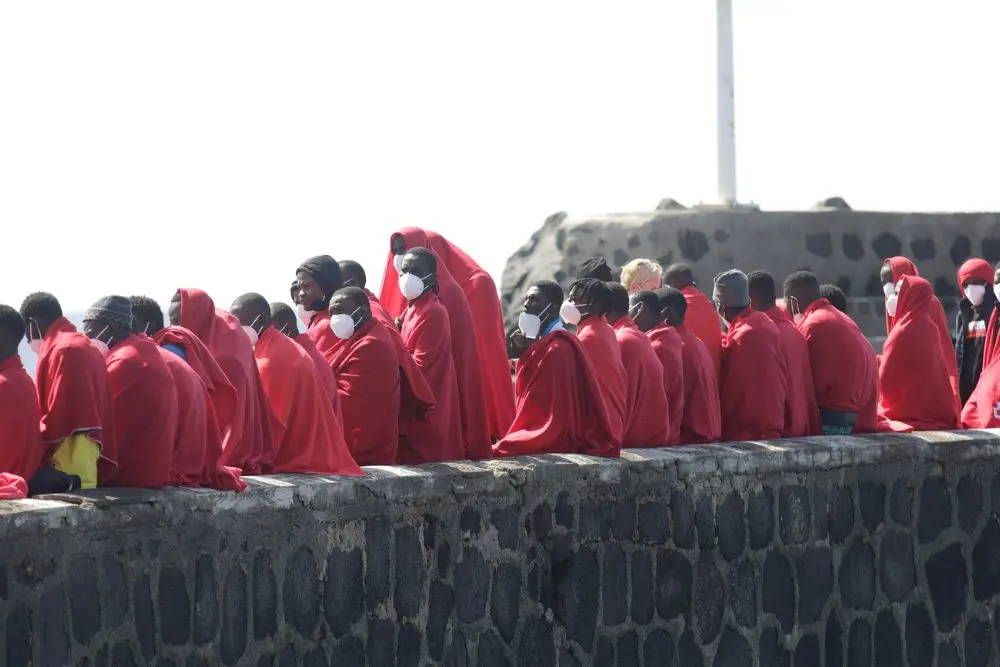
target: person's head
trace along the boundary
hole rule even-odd
[[[986,299],[989,292],[992,292],[992,287],[994,283],[994,272],[992,268],[984,259],[974,258],[968,260],[962,264],[958,271],[958,277],[959,287],[965,300],[975,307],[981,306]]]
[[[321,311],[326,309],[333,294],[343,286],[343,280],[338,262],[327,254],[308,259],[296,270],[296,279],[299,289],[296,302],[309,311]]]
[[[83,319],[83,333],[89,337],[102,353],[106,355],[108,351],[132,335],[133,323],[133,315],[129,299],[123,296],[113,295],[98,300],[90,308],[85,311]]]
[[[815,274],[807,271],[798,271],[789,275],[784,282],[783,290],[787,313],[792,317],[794,321],[799,322],[810,305],[820,298],[820,284]]]
[[[256,344],[259,338],[267,327],[271,326],[271,310],[270,305],[264,297],[257,293],[248,293],[236,298],[229,312],[238,319],[252,344]]]
[[[654,291],[644,290],[632,294],[630,298],[630,314],[637,327],[645,333],[663,322],[662,309],[659,299]]]
[[[654,291],[662,286],[662,267],[656,262],[646,259],[636,259],[629,262],[621,269],[621,283],[630,295],[645,290]]]
[[[158,303],[151,298],[144,296],[131,296],[129,300],[132,308],[133,320],[133,331],[137,333],[144,333],[151,337],[164,328],[164,318],[162,310]]]
[[[612,325],[622,318],[629,315],[630,305],[629,293],[622,284],[614,282],[606,283],[610,294],[610,305],[606,317]]]
[[[663,280],[664,286],[668,286],[680,290],[695,285],[693,273],[690,267],[685,264],[679,263],[674,263],[667,268],[663,275]]]
[[[330,326],[336,336],[343,340],[350,339],[356,331],[369,321],[372,317],[370,303],[364,290],[359,287],[345,287],[334,294],[329,307],[330,319]]]
[[[406,251],[400,265],[399,287],[401,293],[407,300],[412,301],[418,298],[431,288],[436,294],[438,290],[437,275],[437,258],[431,250],[421,247],[416,247]]]
[[[299,292],[300,292],[299,282],[297,279],[292,282],[290,289],[290,298],[293,305],[298,305]]]
[[[761,270],[757,270],[747,274],[748,290],[751,307],[757,311],[764,311],[769,310],[774,307],[777,298],[775,282],[773,277],[770,273]]]
[[[714,280],[713,289],[713,299],[718,315],[728,324],[737,316],[748,308],[750,303],[748,280],[747,275],[735,268],[717,275]]]
[[[24,299],[20,308],[20,314],[25,322],[26,330],[26,337],[33,350],[37,352],[48,329],[55,320],[64,317],[59,301],[52,294],[41,292],[35,292]]]
[[[275,302],[270,305],[271,324],[278,332],[293,338],[299,334],[296,312],[287,304],[280,302]]]
[[[846,314],[848,305],[847,295],[837,285],[829,284],[824,284],[820,286],[820,298],[824,298],[840,311]]]
[[[172,297],[168,307],[168,320],[171,326],[180,326],[181,322],[181,317],[182,295],[179,289]]]
[[[896,295],[898,283],[903,276],[911,276],[918,277],[919,273],[914,263],[905,257],[896,256],[888,258],[884,261],[880,270],[880,280],[882,284],[884,294],[887,299]]]
[[[5,360],[18,354],[18,347],[25,334],[26,329],[24,320],[18,311],[8,305],[0,305],[0,360]]]
[[[339,264],[344,287],[357,287],[362,289],[366,288],[367,280],[366,274],[361,264],[352,260],[342,260]]]
[[[569,324],[575,325],[592,317],[604,317],[611,307],[611,293],[607,282],[594,278],[586,278],[578,280],[570,285],[567,300],[560,309],[560,317]]]
[[[518,327],[523,335],[529,339],[536,339],[558,319],[563,301],[563,290],[556,282],[548,280],[542,280],[531,285],[526,292],[522,304],[523,310],[519,317]]]
[[[686,299],[681,291],[673,287],[666,286],[654,292],[658,298],[662,315],[665,322],[670,326],[675,327],[683,325],[686,317],[687,303]]]
[[[611,268],[608,264],[604,257],[596,256],[583,263],[578,273],[578,279],[592,279],[599,280],[603,282],[610,282],[613,280]]]

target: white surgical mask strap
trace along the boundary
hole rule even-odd
[[[261,315],[258,315],[253,321],[250,326],[250,328],[254,330],[259,335],[260,335],[260,331],[259,331],[254,327],[261,318]]]
[[[111,325],[106,325],[101,331],[95,338],[101,340],[101,336],[103,336],[109,329]],[[110,347],[112,341],[114,337],[113,337],[108,341],[102,341],[103,342]]]

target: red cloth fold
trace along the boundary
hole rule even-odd
[[[449,316],[452,354],[458,381],[461,431],[466,459],[488,459],[492,455],[491,438],[491,429],[487,413],[486,391],[473,313],[462,289],[452,276],[441,256],[435,253],[438,259],[437,274],[440,301]],[[406,301],[399,292],[397,279],[398,273],[393,264],[393,255],[390,249],[383,280],[380,302],[391,317],[398,317],[406,307]],[[403,237],[407,248],[422,247],[431,249],[430,240],[423,229],[407,227],[392,235],[390,241],[398,235]],[[506,359],[506,342],[502,352]]]
[[[961,414],[961,427],[967,429],[989,429],[1000,428],[1000,356],[994,355],[984,367],[976,386],[965,405]],[[993,319],[997,318],[997,309],[993,314]]]
[[[172,352],[158,347],[159,353],[171,374],[177,401],[178,421],[170,469],[170,484],[175,486],[198,487],[202,485],[209,432],[208,425],[209,396],[203,381],[185,361]]]
[[[663,370],[663,378],[664,388],[668,403],[669,427],[669,439],[666,444],[677,444],[681,442],[685,410],[685,381],[683,351],[683,343],[677,331],[663,323],[646,332],[652,348]],[[712,374],[716,375],[712,366]]]
[[[171,468],[178,424],[178,402],[173,380],[159,349],[153,340],[141,334],[134,334],[114,346],[106,360],[114,413],[114,429],[118,445],[117,466],[103,465],[99,468],[100,486],[158,488],[171,484]]]
[[[764,312],[777,327],[785,360],[787,390],[786,397],[786,415],[784,437],[796,437],[820,435],[822,431],[815,395],[808,347],[802,335],[783,308],[776,305]]]
[[[631,317],[626,316],[619,319],[614,325],[615,335],[618,341],[623,365],[625,369],[627,384],[626,428],[622,441],[622,448],[659,447],[671,442],[671,412],[664,385],[664,370],[649,338],[638,329]]]
[[[957,276],[959,289],[964,290],[963,286],[966,280],[973,277],[978,278],[986,282],[987,289],[992,289],[995,277],[994,270],[988,262],[979,258],[972,258],[962,264],[958,271]],[[984,342],[983,359],[983,370],[987,367],[1000,349],[1000,341],[998,337],[1000,330],[998,326],[998,308],[994,308],[987,324],[986,337]]]
[[[564,330],[556,330],[533,342],[517,361],[515,387],[516,403],[515,418],[509,433],[494,446],[496,456],[516,456],[549,453],[575,453],[612,457],[620,456],[620,440],[613,434],[606,408],[604,394],[596,379],[596,373],[578,339]]]
[[[180,324],[201,339],[225,374],[237,396],[231,418],[227,423],[225,413],[217,413],[220,425],[226,433],[224,457],[225,464],[239,469],[245,474],[251,475],[269,472],[276,442],[271,431],[270,411],[253,354],[253,348],[238,319],[226,312],[216,309],[213,301],[205,292],[195,289],[181,289],[181,307]]]
[[[329,363],[319,351],[307,333],[297,335],[292,338],[308,355],[313,361],[325,389],[333,407],[335,416],[342,422],[342,414],[335,375]]]
[[[16,354],[0,362],[0,473],[6,473],[30,480],[38,470],[47,452],[42,440],[40,429],[40,413],[36,388],[25,370],[20,356]]]
[[[780,335],[768,316],[748,309],[734,318],[723,341],[722,360],[719,385],[723,441],[736,441],[781,438],[784,427],[787,389]]]
[[[359,476],[363,474],[351,455],[344,439],[343,426],[335,416],[333,408],[314,361],[302,347],[272,327],[266,327],[254,347],[254,354],[260,373],[262,383],[270,404],[273,421],[272,431],[276,436],[277,447],[273,457],[273,471],[277,473],[320,473]]]
[[[704,343],[688,329],[684,323],[674,328],[683,346],[682,351],[684,389],[684,413],[681,428],[680,444],[701,444],[719,441],[722,432],[718,385],[718,376],[711,358]]]
[[[577,333],[577,337],[595,372],[595,380],[604,395],[608,418],[614,438],[621,444],[626,427],[627,401],[627,380],[619,346],[614,331],[603,317],[590,317],[580,322]]]
[[[15,500],[27,498],[28,489],[28,485],[25,479],[20,476],[10,473],[0,473],[0,500]]]
[[[723,338],[721,323],[712,302],[696,287],[692,285],[681,290],[687,303],[687,309],[685,317],[685,324],[691,332],[703,342],[712,360],[717,374],[721,368],[721,362]]]
[[[427,291],[412,303],[403,316],[401,335],[408,351],[435,395],[435,407],[422,419],[401,419],[401,434],[397,457],[399,464],[409,465],[437,461],[460,460],[465,458],[460,413],[459,390],[452,352],[451,327],[448,312],[434,293]]]
[[[953,356],[946,357],[938,346],[939,329],[935,320],[935,298],[930,282],[918,277],[904,276],[899,281],[897,308],[892,328],[884,345],[879,368],[879,430],[901,432],[953,429],[957,427],[959,412],[953,398],[947,358],[954,360]]]

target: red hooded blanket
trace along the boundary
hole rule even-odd
[[[676,330],[663,323],[645,332],[662,369],[664,386],[669,408],[669,424],[670,438],[666,444],[677,444],[681,442],[685,410],[685,400],[686,380],[683,357],[683,344]],[[711,373],[716,376],[714,365]],[[713,385],[717,384],[713,379]]]
[[[674,328],[683,346],[682,352],[684,390],[684,411],[681,429],[680,444],[700,444],[718,441],[721,437],[721,411],[719,401],[718,376],[711,358],[703,342],[689,330],[684,323]]]
[[[292,340],[300,346],[309,356],[313,361],[325,389],[333,407],[335,415],[338,421],[342,421],[341,407],[337,390],[337,382],[333,371],[328,362],[318,350],[311,338],[306,333],[294,336]]]
[[[777,327],[785,360],[787,388],[786,401],[786,417],[783,437],[796,437],[820,435],[822,431],[815,395],[808,347],[802,335],[783,308],[776,305],[764,312]]]
[[[620,349],[614,331],[603,317],[589,317],[579,323],[577,335],[582,348],[587,355],[595,374],[595,380],[604,394],[608,419],[612,429],[612,433],[620,444],[627,426],[626,422],[627,406],[627,382]]]
[[[38,470],[46,453],[39,428],[40,414],[35,386],[24,369],[20,356],[16,354],[0,362],[0,473],[8,473],[30,480]]]
[[[954,429],[958,426],[959,414],[952,396],[952,391],[946,358],[938,346],[939,329],[934,320],[936,312],[931,284],[920,277],[903,276],[899,282],[897,307],[892,327],[883,348],[879,370],[879,385],[880,393],[878,413],[880,430],[901,432]]]
[[[564,330],[555,330],[532,343],[517,362],[515,387],[516,403],[515,417],[510,432],[494,446],[496,456],[514,456],[549,453],[576,453],[612,457],[620,456],[620,440],[613,434],[606,410],[604,392],[596,380],[596,374],[578,339]]]
[[[747,309],[733,319],[722,345],[722,363],[719,383],[723,441],[736,441],[781,438],[784,428],[787,387],[781,341],[776,327],[765,314]]]
[[[712,360],[717,373],[721,367],[721,360],[723,335],[720,320],[711,301],[696,287],[692,285],[681,290],[687,303],[685,323],[689,330],[703,342]]]
[[[664,369],[653,349],[651,341],[636,326],[631,317],[624,316],[615,323],[614,329],[619,345],[627,382],[626,428],[622,441],[622,448],[658,447],[668,444],[672,439],[671,412],[664,385]],[[679,438],[679,421],[677,433]]]
[[[174,486],[198,487],[202,483],[205,466],[205,454],[207,446],[209,398],[203,382],[185,361],[175,354],[158,346],[159,353],[171,375],[177,400],[178,422],[171,464],[170,484]]]

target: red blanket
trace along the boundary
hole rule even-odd
[[[614,436],[607,414],[603,392],[596,380],[596,374],[577,337],[562,330],[556,330],[532,343],[517,362],[515,387],[516,403],[515,417],[510,432],[494,446],[496,456],[515,456],[548,453],[575,453],[613,457],[620,456],[620,440]]]
[[[724,441],[737,441],[781,438],[785,421],[785,405],[787,389],[781,340],[776,327],[767,316],[759,312],[747,310],[733,319],[723,343],[719,386],[722,423],[722,436]]]
[[[978,382],[969,399],[966,403],[961,414],[961,427],[967,429],[989,429],[1000,428],[1000,355],[993,355],[985,366],[981,374]],[[996,309],[993,314],[994,320],[997,315]]]
[[[664,387],[668,403],[669,427],[670,437],[666,444],[677,444],[681,442],[685,410],[686,380],[683,357],[683,344],[676,330],[663,323],[646,332],[652,348],[662,368]],[[716,385],[714,378],[716,374],[713,365],[712,370],[713,380],[712,384]]]
[[[46,453],[39,428],[40,414],[35,386],[25,370],[19,354],[0,361],[0,473],[8,473],[30,480],[38,470]]]
[[[880,430],[901,432],[955,429],[958,423],[959,413],[953,398],[947,359],[938,346],[939,330],[936,321],[935,299],[930,282],[918,277],[904,276],[900,281],[896,314],[882,353],[879,369],[879,383],[880,395],[878,412]],[[955,357],[947,355],[954,362]]]
[[[690,286],[681,290],[687,303],[687,309],[685,317],[685,324],[691,332],[703,342],[712,360],[717,373],[721,367],[721,360],[723,335],[720,320],[711,301],[695,286]]]
[[[718,441],[721,437],[721,410],[719,402],[718,377],[712,360],[703,342],[689,330],[684,323],[674,328],[682,345],[682,354],[684,389],[684,411],[681,429],[680,444],[700,444]]]
[[[335,415],[338,421],[342,421],[342,413],[337,388],[337,382],[333,371],[329,363],[318,350],[308,334],[299,334],[291,339],[300,346],[311,358],[314,364],[333,407]]]
[[[170,485],[196,487],[201,486],[205,465],[205,454],[207,446],[209,398],[203,382],[188,364],[174,353],[158,347],[161,356],[170,372],[177,400],[178,422],[171,463]]]
[[[622,441],[623,448],[648,447],[661,447],[671,442],[674,436],[671,420],[673,405],[668,402],[664,381],[664,370],[649,338],[638,329],[631,317],[626,316],[619,319],[614,326],[615,335],[618,341],[627,381],[626,428]],[[680,425],[678,419],[676,434],[678,438]],[[678,397],[683,402],[683,393]]]
[[[787,386],[784,437],[795,437],[820,435],[822,431],[815,395],[808,347],[802,335],[784,310],[777,305],[764,312],[776,326],[781,340],[781,346],[784,354]]]
[[[595,380],[603,393],[613,436],[620,444],[626,429],[627,397],[627,382],[620,349],[614,331],[603,317],[591,317],[579,323],[577,336],[595,374]]]

